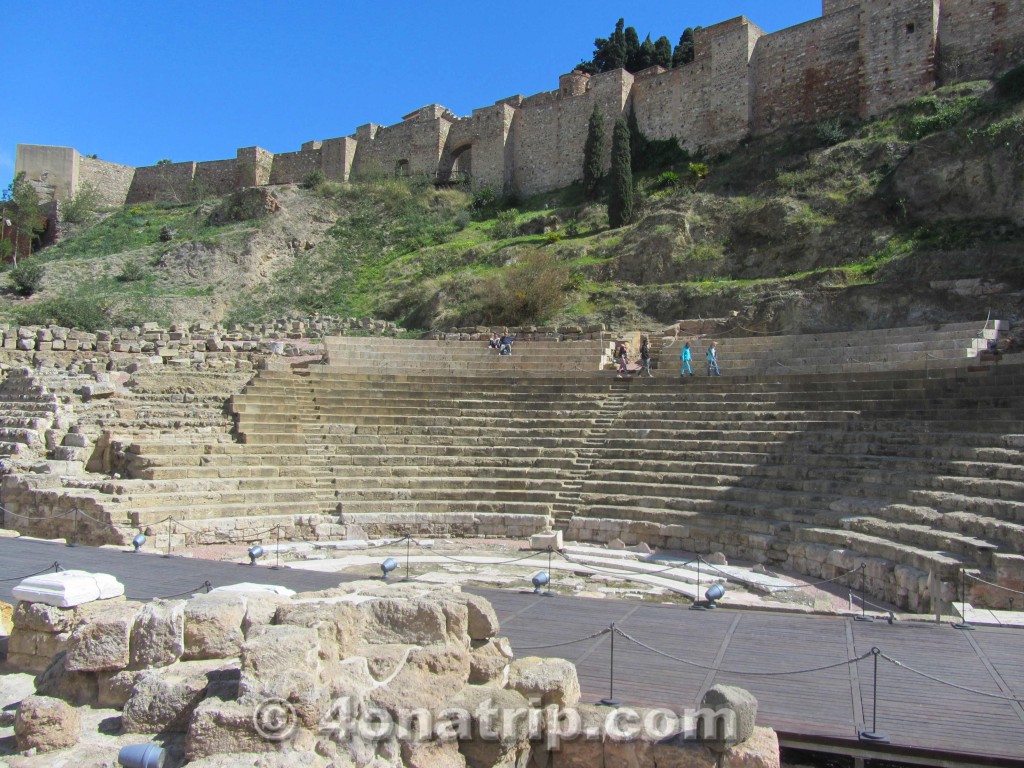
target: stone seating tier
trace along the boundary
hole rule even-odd
[[[948,599],[960,565],[993,568],[1001,553],[1021,550],[1024,464],[1023,367],[1007,361],[993,368],[949,365],[908,370],[727,376],[679,381],[677,376],[621,382],[590,371],[552,369],[521,379],[498,373],[453,377],[420,367],[413,375],[315,365],[304,371],[264,371],[231,403],[239,442],[146,438],[122,445],[121,455],[127,478],[114,489],[66,489],[94,500],[116,520],[127,520],[159,534],[159,520],[172,513],[197,528],[221,530],[237,516],[254,531],[260,520],[284,518],[297,536],[344,535],[345,530],[382,535],[429,531],[431,535],[499,535],[505,523],[522,535],[554,524],[576,538],[710,551],[781,565],[826,578],[870,560],[869,592],[909,608],[927,609]],[[372,342],[398,360],[412,342]],[[559,349],[593,342],[551,342]]]

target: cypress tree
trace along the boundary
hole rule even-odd
[[[673,66],[680,66],[695,61],[695,50],[694,29],[687,27],[681,35],[679,42],[674,51],[672,61]]]
[[[599,107],[595,105],[588,126],[588,132],[584,147],[583,184],[585,198],[592,201],[598,199],[601,193],[602,171],[604,148],[604,119]]]
[[[609,181],[608,214],[611,228],[618,228],[630,222],[633,212],[633,188],[630,146],[630,133],[626,120],[620,117],[616,122],[613,135]]]
[[[654,46],[655,52],[654,63],[667,69],[672,67],[672,45],[667,37],[663,36],[654,42]]]

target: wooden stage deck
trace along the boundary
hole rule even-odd
[[[919,761],[934,760],[944,765],[986,763],[1024,766],[1024,703],[986,696],[936,682],[880,659],[877,728],[891,738],[888,746],[859,741],[858,733],[872,728],[872,660],[844,663],[876,648],[906,665],[946,681],[992,695],[1024,699],[1024,629],[979,628],[971,633],[930,623],[861,623],[846,618],[721,609],[701,612],[673,606],[623,601],[541,596],[511,591],[473,590],[490,598],[518,655],[556,656],[575,662],[586,701],[594,702],[609,694],[610,634],[562,647],[553,647],[608,628],[611,624],[642,643],[689,663],[667,658],[616,635],[614,695],[626,706],[696,707],[706,689],[717,682],[739,685],[755,693],[760,703],[759,723],[775,727],[786,744]],[[170,558],[15,539],[0,539],[0,599],[8,601],[15,582],[1,580],[41,570],[56,560],[64,567],[112,573],[124,582],[130,596],[144,599],[188,592],[208,580],[215,586],[243,581],[281,584],[300,591],[326,588],[348,579],[335,575],[296,569],[281,570],[183,558]],[[831,669],[795,674],[789,672],[836,664]]]

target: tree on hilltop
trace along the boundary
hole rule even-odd
[[[613,134],[609,180],[608,215],[611,228],[618,228],[631,222],[633,212],[633,187],[630,142],[630,133],[626,120],[620,117],[616,122]]]
[[[43,216],[42,208],[36,190],[27,178],[25,172],[19,172],[3,194],[3,200],[14,204],[5,208],[1,214],[5,221],[9,218],[15,230],[14,238],[13,259],[16,267],[19,250],[23,243],[27,245],[27,252],[31,253],[33,236],[42,231],[41,223]]]
[[[584,147],[583,182],[585,199],[593,201],[600,197],[603,174],[604,136],[604,119],[599,107],[595,105],[588,124],[588,132]]]
[[[625,26],[624,18],[620,18],[617,22],[614,30],[608,38],[597,38],[594,42],[594,52],[590,61],[584,61],[577,65],[576,70],[590,74],[597,74],[621,68],[631,73],[635,73],[652,66],[657,65],[669,68],[694,61],[693,29],[687,27],[674,50],[669,39],[663,36],[652,42],[649,34],[641,44],[636,28]]]
[[[695,50],[694,29],[687,27],[682,34],[678,44],[673,52],[672,59],[672,66],[680,66],[695,61]]]

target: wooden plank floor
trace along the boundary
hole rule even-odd
[[[759,700],[759,722],[776,728],[783,736],[804,741],[864,747],[856,735],[872,725],[872,659],[845,664],[875,647],[909,667],[982,694],[951,687],[879,659],[878,728],[891,738],[891,746],[876,750],[983,761],[990,758],[1024,767],[1024,705],[994,696],[1024,698],[1024,631],[1007,628],[979,628],[972,633],[927,623],[862,623],[842,618],[721,609],[701,612],[675,606],[473,589],[491,600],[518,656],[535,655],[565,658],[576,663],[585,700],[593,703],[609,694],[610,635],[563,645],[614,625],[642,644],[677,658],[673,660],[616,635],[614,696],[628,706],[696,707],[707,688],[716,683],[737,684],[752,691]],[[0,600],[9,600],[16,581],[4,580],[38,571],[57,560],[65,567],[111,573],[125,583],[129,595],[141,599],[185,593],[208,581],[214,586],[244,581],[279,584],[300,591],[323,589],[349,579],[333,574],[205,561],[0,538]],[[816,672],[793,672],[831,665],[837,666]]]

